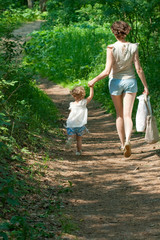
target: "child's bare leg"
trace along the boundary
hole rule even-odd
[[[68,135],[68,140],[67,140],[65,148],[68,149],[70,149],[72,144],[74,140],[74,135]]]
[[[77,147],[77,151],[80,152],[82,149],[82,136],[77,136],[76,134]]]

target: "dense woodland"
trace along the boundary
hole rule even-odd
[[[41,190],[30,184],[37,176],[37,168],[27,165],[27,159],[33,152],[36,153],[45,146],[46,142],[45,136],[53,131],[55,136],[60,136],[65,139],[60,127],[60,114],[47,95],[46,95],[36,87],[36,81],[40,76],[45,77],[54,82],[70,88],[76,85],[81,84],[85,86],[88,92],[87,82],[100,73],[105,68],[106,49],[107,45],[113,43],[115,40],[110,28],[111,24],[116,20],[123,20],[131,24],[132,30],[128,37],[128,41],[138,42],[141,62],[144,70],[149,87],[152,107],[160,130],[160,113],[159,109],[160,103],[159,75],[160,51],[160,4],[159,0],[48,0],[0,0],[0,46],[1,50],[0,55],[0,135],[0,208],[0,236],[4,239],[43,239],[52,237],[54,233],[47,232],[46,228],[39,223],[33,225],[24,203],[22,204],[25,195],[30,194],[34,194]],[[22,25],[22,23],[35,20],[40,19],[45,20],[42,25],[41,29],[32,33],[32,39],[26,43],[21,44],[18,37],[16,38],[12,35],[12,31]],[[95,84],[95,99],[103,104],[104,108],[109,112],[114,113],[113,105],[109,95],[108,89],[107,78]],[[53,209],[49,209],[57,215],[60,210],[59,204],[60,200],[60,193],[67,192],[69,188],[57,190]],[[139,88],[138,95],[142,94],[143,88],[139,79],[138,84]],[[133,119],[135,118],[137,103],[136,101],[134,108]],[[47,161],[47,153],[42,161]],[[61,222],[62,231],[65,231]],[[23,59],[20,57],[23,51]],[[39,174],[44,173],[39,170]]]

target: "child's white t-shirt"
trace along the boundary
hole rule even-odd
[[[71,110],[71,111],[69,115],[66,123],[66,127],[71,128],[77,127],[81,127],[85,125],[86,123],[87,125],[88,110],[86,106],[87,104],[87,99],[82,99],[82,100],[77,103],[78,102],[71,102],[70,105],[69,110]]]

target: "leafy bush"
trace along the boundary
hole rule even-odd
[[[26,45],[26,53],[25,64],[28,65],[43,76],[48,76],[50,79],[60,83],[69,83],[81,78],[86,79],[90,71],[94,68],[96,63],[96,59],[99,53],[104,50],[106,40],[108,39],[107,35],[104,31],[100,31],[100,29],[90,25],[83,25],[77,26],[73,26],[61,28],[62,27],[55,27],[53,31],[45,30],[33,33],[32,38]]]
[[[41,13],[38,9],[20,8],[9,8],[2,12],[2,13],[0,16],[0,37],[5,35],[6,33],[10,33],[17,27],[21,24],[28,21],[33,21],[37,19],[43,18],[44,15],[45,17],[45,13]]]
[[[14,40],[12,35],[8,35],[8,39],[6,38],[1,40],[0,44],[2,51],[0,57],[1,66],[0,69],[0,99],[1,103],[0,126],[0,133],[1,131],[0,141],[1,149],[0,156],[6,155],[6,149],[8,149],[7,154],[11,153],[15,146],[19,144],[23,147],[23,142],[30,142],[30,132],[36,134],[45,131],[49,128],[56,128],[58,121],[58,112],[56,108],[53,104],[49,97],[41,91],[36,87],[36,82],[32,76],[33,73],[28,69],[19,64],[15,59],[21,52],[22,45],[17,43],[15,38]],[[24,134],[25,131],[25,137],[22,137]]]

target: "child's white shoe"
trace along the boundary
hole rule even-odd
[[[68,139],[65,146],[66,149],[70,149],[73,142],[73,138],[71,137],[69,138]]]
[[[82,154],[82,150],[78,151],[76,151],[76,155],[79,156]]]

